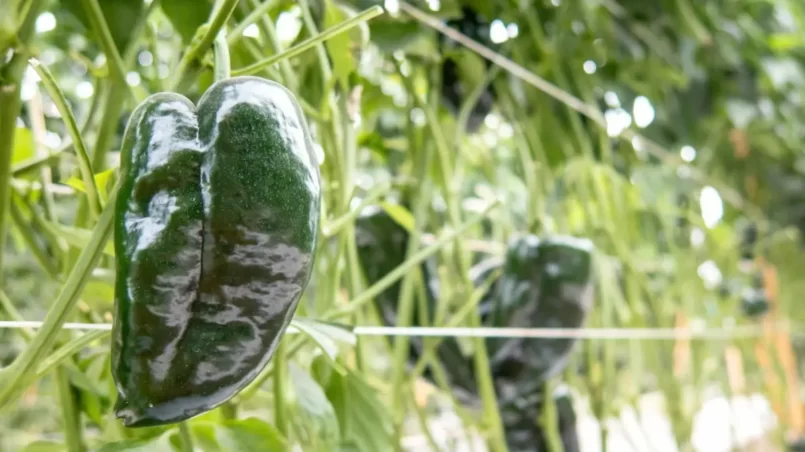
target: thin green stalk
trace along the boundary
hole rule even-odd
[[[45,0],[32,0],[23,21],[17,32],[17,42],[19,43],[10,61],[4,66],[0,66],[0,87],[11,86],[18,84],[21,80],[30,54],[27,49],[27,45],[34,35],[35,29],[35,22],[45,5]]]
[[[5,406],[21,394],[21,388],[50,349],[57,336],[61,331],[61,327],[78,299],[86,283],[90,278],[91,272],[101,255],[103,247],[109,236],[114,215],[114,203],[108,203],[101,214],[88,244],[79,257],[77,262],[65,282],[57,298],[49,310],[42,326],[26,349],[7,367],[0,372],[0,407]],[[117,191],[117,185],[110,194],[110,198],[114,198]]]
[[[346,226],[353,223],[365,207],[372,204],[380,198],[386,195],[392,188],[391,184],[384,183],[376,186],[371,189],[365,198],[363,198],[357,207],[329,222],[322,228],[322,234],[326,237],[331,237],[337,235]]]
[[[274,423],[278,430],[284,437],[288,437],[288,421],[286,417],[286,404],[287,402],[285,397],[287,384],[285,372],[286,366],[286,340],[280,340],[276,348],[275,354],[272,359],[274,371],[273,375],[274,417]]]
[[[286,59],[291,58],[306,51],[311,48],[336,35],[347,31],[354,27],[383,13],[383,9],[379,6],[374,6],[362,12],[354,17],[325,30],[319,34],[308,39],[297,45],[290,48],[285,51],[261,61],[256,62],[243,68],[236,69],[232,72],[234,76],[247,75],[257,73],[265,67]]]
[[[83,439],[83,428],[80,417],[80,413],[75,400],[67,371],[62,368],[58,368],[55,375],[58,388],[59,400],[63,423],[63,429],[67,451],[72,452],[84,452],[86,449]]]
[[[700,43],[706,45],[710,45],[712,42],[712,38],[708,30],[701,22],[697,16],[694,7],[686,0],[676,0],[676,4],[683,21],[688,25],[689,29]]]
[[[26,222],[18,207],[11,201],[9,211],[12,221],[17,224],[17,229],[36,260],[45,271],[51,279],[59,281],[59,270],[54,264],[37,242],[33,229]]]
[[[498,404],[491,373],[491,366],[489,361],[485,338],[479,337],[474,339],[474,358],[475,372],[477,379],[477,383],[484,409],[484,413],[488,426],[491,431],[490,446],[493,452],[507,452],[508,450],[505,442],[505,438],[502,421],[498,409]],[[473,321],[469,326],[476,327],[480,326],[480,315],[476,309]]]
[[[396,327],[402,327],[411,326],[414,303],[414,285],[417,273],[415,269],[408,272],[403,279],[398,302]],[[406,336],[399,336],[393,339],[392,378],[392,388],[400,388],[404,386],[404,371],[409,351],[410,338]],[[423,180],[413,199],[413,212],[414,218],[423,219],[430,199],[431,185],[429,181]],[[403,399],[405,394],[401,391],[392,391],[392,403],[391,407],[396,433],[401,440],[404,411]],[[424,228],[424,220],[416,221],[415,229],[410,232],[406,252],[407,261],[415,254],[420,245],[421,235]],[[414,172],[421,174],[426,174],[432,161],[433,146],[426,146],[424,150],[418,154]]]
[[[42,64],[37,60],[31,57],[30,64],[40,77],[43,85],[56,106],[71,137],[78,159],[83,181],[85,185],[87,197],[92,215],[96,217],[100,211],[101,207],[99,194],[95,183],[91,161],[74,116],[61,89],[58,86],[51,72]]]
[[[93,30],[99,40],[107,61],[107,65],[111,68],[111,72],[118,83],[121,83],[127,86],[125,79],[126,74],[124,62],[116,46],[108,25],[103,15],[103,12],[97,0],[81,0],[84,11],[86,12]],[[132,94],[130,90],[128,94]]]
[[[99,330],[85,333],[63,345],[41,362],[36,371],[34,379],[39,379],[43,377],[52,370],[60,365],[64,366],[72,370],[78,370],[69,358],[94,341],[106,338],[112,333],[107,330]]]
[[[457,228],[449,232],[429,246],[424,248],[412,255],[408,259],[362,293],[349,302],[347,306],[334,310],[323,317],[324,320],[332,320],[344,315],[348,314],[361,307],[395,283],[408,272],[425,260],[442,249],[447,244],[466,233],[470,228],[483,220],[500,202],[496,200],[488,205],[482,212],[474,216]]]
[[[250,0],[251,6],[253,8],[249,14],[231,30],[227,37],[228,44],[232,45],[242,38],[244,30],[250,25],[257,22],[260,19],[267,19],[268,14],[268,10],[275,6],[279,2],[276,0],[267,0],[262,3],[258,4],[257,0]],[[275,49],[279,50],[275,42],[272,41],[272,45],[275,45]]]
[[[316,49],[320,65],[319,63],[322,74],[322,78],[325,83],[329,83],[332,78],[332,68],[327,53],[326,49],[322,43],[324,41],[322,40],[314,44]],[[313,37],[320,35],[319,31],[310,11],[310,7],[307,0],[300,0],[300,4],[303,22]],[[375,8],[379,9],[376,14],[380,14],[383,9],[377,6]],[[363,12],[368,14],[372,8],[371,8]],[[330,92],[327,88],[324,92]],[[362,22],[360,20],[356,25]]]
[[[39,90],[35,89],[32,97],[28,103],[28,115],[31,126],[32,134],[34,138],[33,142],[35,150],[34,155],[41,156],[49,156],[49,149],[45,149],[44,143],[46,132],[45,118],[43,113],[42,98]],[[39,170],[39,178],[42,185],[42,202],[46,217],[52,221],[56,221],[55,204],[52,193],[48,188],[52,183],[52,175],[49,167],[45,166]]]
[[[11,162],[14,149],[14,141],[16,126],[16,119],[19,114],[21,105],[20,92],[20,83],[24,71],[27,58],[23,52],[17,52],[7,64],[0,68],[0,287],[2,287],[3,279],[3,261],[5,244],[8,231],[7,212],[10,200]],[[17,33],[18,42],[25,44],[29,41],[34,31],[35,21],[44,5],[44,0],[33,0],[29,5],[25,18]]]
[[[152,70],[152,76],[158,91],[164,91],[165,88],[163,80],[160,76],[159,72],[160,56],[158,48],[158,35],[156,25],[149,23],[146,29],[146,37],[148,44],[148,48],[153,57]]]
[[[239,0],[221,0],[216,6],[212,13],[203,35],[198,39],[193,41],[190,47],[183,57],[178,66],[176,82],[174,85],[177,90],[184,87],[195,72],[193,66],[197,66],[205,52],[209,49],[219,32],[231,15]]]
[[[115,137],[119,121],[125,102],[125,93],[127,86],[118,82],[110,81],[111,85],[107,91],[101,118],[101,122],[97,130],[95,141],[93,148],[92,163],[92,168],[99,173],[107,168],[107,152],[110,148]]]
[[[445,25],[437,19],[416,8],[404,1],[399,1],[400,9],[426,25],[437,30],[452,39],[471,49],[486,59],[502,67],[513,75],[517,77],[571,108],[586,116],[605,130],[607,125],[604,116],[596,106],[586,104],[580,99],[550,83],[510,59],[503,56],[482,45],[456,30]],[[757,222],[761,231],[769,225],[769,219],[758,207],[744,199],[740,193],[728,185],[688,166],[689,176],[692,180],[717,188],[723,199],[734,207],[742,210],[751,218]],[[626,129],[619,135],[620,139],[631,142],[636,136],[642,139],[647,152],[676,169],[684,163],[677,153],[669,153],[659,144],[641,135],[633,129]]]
[[[261,33],[265,35],[271,46],[275,55],[281,53],[285,50],[277,35],[275,25],[268,13],[263,15],[258,23],[258,27]],[[279,70],[281,74],[281,78],[286,86],[294,92],[297,92],[297,78],[290,64],[286,59],[279,62]],[[259,4],[259,0],[249,0],[248,4],[255,10],[261,9],[262,5]],[[263,56],[265,52],[258,52],[254,59],[258,60]]]
[[[144,13],[140,15],[137,22],[133,28],[130,39],[122,55],[122,68],[124,72],[134,65],[135,60],[137,56],[137,51],[139,47],[139,41],[150,27],[149,24],[149,19],[152,13],[160,6],[161,0],[152,0]],[[156,63],[156,54],[151,54],[154,56],[154,60]]]
[[[465,304],[443,326],[448,328],[457,327],[464,323],[466,319],[474,312],[483,297],[500,274],[500,271],[493,271],[487,278],[478,288],[474,290],[466,304]],[[446,338],[441,337],[435,337],[426,342],[423,352],[411,372],[413,379],[420,376],[428,364],[436,360],[436,351],[439,346]],[[441,326],[438,322],[434,324]]]
[[[73,141],[69,140],[59,148],[49,152],[48,156],[37,156],[22,162],[15,164],[12,168],[12,172],[15,177],[19,177],[44,165],[51,165],[58,162],[63,158],[73,151]],[[81,135],[85,136],[89,130],[106,96],[97,92],[97,95],[93,96],[88,113],[83,120],[81,127]]]
[[[110,147],[115,136],[118,125],[118,121],[123,109],[125,97],[123,92],[128,88],[113,80],[109,80],[110,86],[105,92],[105,98],[103,102],[103,111],[101,117],[101,122],[97,130],[92,159],[92,168],[97,171],[105,170],[107,164],[107,151]],[[84,197],[79,204],[75,218],[74,225],[78,227],[86,227],[88,220],[87,212],[88,206]],[[72,268],[79,255],[79,250],[73,248],[68,253],[64,268]]]
[[[228,46],[226,39],[226,34],[223,28],[219,33],[214,42],[214,80],[219,81],[227,79],[230,77],[230,56]]]
[[[21,314],[16,308],[13,302],[4,291],[0,288],[0,309],[4,310],[10,319],[16,321],[23,321],[24,319]],[[16,330],[23,338],[29,341],[33,336],[33,332],[28,328],[20,328]]]
[[[11,184],[11,160],[14,149],[14,139],[16,127],[16,119],[20,108],[19,85],[15,84],[0,85],[0,250],[5,249],[6,238],[8,231],[8,212],[10,204]],[[0,252],[0,286],[2,286],[3,275],[2,271],[4,252]]]
[[[252,397],[261,389],[263,385],[271,376],[272,378],[276,367],[272,366],[266,366],[266,368],[233,399],[236,404],[242,401],[248,400]],[[286,358],[289,359],[309,340],[309,337],[301,333],[300,335],[290,338],[290,343],[287,347],[285,354]]]
[[[471,91],[462,104],[459,110],[456,121],[457,125],[454,142],[456,149],[456,154],[460,153],[466,133],[467,124],[470,117],[480,98],[500,71],[500,66],[493,66],[485,75],[483,80]]]
[[[430,102],[425,102],[416,94],[416,90],[410,77],[405,77],[399,63],[394,61],[398,73],[402,78],[403,84],[414,100],[414,104],[424,111],[429,130],[436,146],[443,187],[441,188],[447,209],[449,221],[452,227],[456,227],[461,221],[460,206],[458,202],[457,184],[454,175],[450,147],[444,135],[436,113],[440,100],[434,88]],[[454,247],[463,281],[463,287],[467,288],[472,286],[468,276],[470,265],[468,256],[464,251],[463,244],[456,240]]]
[[[556,384],[554,380],[550,380],[543,385],[543,404],[541,416],[541,422],[543,430],[546,434],[546,441],[548,448],[548,452],[564,452],[564,449],[559,431],[559,421],[557,413],[556,404],[553,396]]]
[[[18,163],[12,166],[11,173],[14,177],[19,177],[44,165],[52,164],[58,162],[63,153],[67,151],[72,147],[72,143],[69,145],[52,152],[49,155],[45,156],[34,157]]]
[[[183,452],[192,452],[195,450],[194,447],[191,433],[186,422],[181,422],[178,426],[179,433],[180,437],[180,450]]]
[[[293,92],[297,92],[294,87],[295,79],[292,75],[284,75],[277,71],[274,67],[266,66],[262,70],[267,78],[279,81],[289,88]],[[301,97],[297,97],[306,115],[315,120],[321,123],[323,119],[322,115],[306,101]],[[243,43],[245,48],[254,60],[258,60],[263,57],[263,53],[254,42],[248,40]],[[283,61],[279,66],[283,67],[287,61]],[[253,75],[259,74],[259,71]]]

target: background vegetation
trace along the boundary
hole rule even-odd
[[[603,420],[635,406],[642,394],[660,391],[678,450],[691,450],[692,418],[710,393],[763,393],[779,418],[773,441],[805,433],[798,366],[803,344],[788,332],[803,318],[801,233],[805,227],[805,68],[805,4],[791,0],[526,0],[512,1],[446,0],[413,1],[335,0],[199,0],[5,0],[0,5],[0,245],[0,316],[6,320],[46,320],[45,328],[0,328],[0,450],[205,450],[305,450],[378,451],[402,449],[402,439],[439,407],[421,400],[417,376],[406,367],[407,338],[363,337],[307,318],[367,326],[381,323],[371,300],[385,287],[367,285],[357,254],[353,221],[364,206],[381,207],[410,232],[409,260],[402,266],[398,326],[409,326],[412,304],[425,283],[413,259],[420,250],[430,250],[440,278],[438,326],[474,326],[478,315],[457,315],[476,291],[469,283],[469,267],[483,258],[500,257],[508,240],[519,234],[588,236],[596,245],[596,297],[588,328],[760,328],[761,334],[696,340],[581,340],[563,377],[584,407]],[[251,387],[225,406],[176,427],[124,430],[110,412],[116,394],[109,370],[108,333],[60,329],[62,322],[109,323],[113,304],[113,261],[103,221],[93,209],[94,184],[102,204],[113,184],[122,132],[132,108],[150,93],[175,89],[195,100],[212,82],[212,38],[225,29],[234,75],[252,74],[281,82],[299,96],[319,146],[325,193],[321,242],[314,276],[297,313],[297,334],[287,334],[272,363]],[[452,402],[448,387],[436,392],[493,451],[503,450],[500,421],[488,373],[479,377],[480,407],[468,408]],[[359,25],[291,55],[282,52],[350,19]],[[483,361],[482,340],[461,340],[467,360]],[[441,25],[463,33],[447,37]]]

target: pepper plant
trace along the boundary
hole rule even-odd
[[[447,433],[479,450],[608,450],[612,423],[649,393],[660,393],[677,450],[703,450],[695,442],[693,418],[713,389],[728,396],[759,393],[769,401],[778,422],[766,440],[783,444],[805,434],[798,364],[802,346],[789,331],[801,317],[801,201],[805,40],[805,6],[787,0],[700,2],[685,0],[530,1],[222,0],[8,0],[0,4],[0,320],[15,322],[0,332],[0,450],[149,451],[297,450],[318,451],[454,450]],[[446,327],[591,328],[652,330],[698,326],[726,333],[698,340],[595,337],[582,339],[369,335],[360,327]],[[185,206],[207,242],[195,247],[172,242],[149,249],[162,267],[137,258],[125,244],[165,228],[186,239],[189,229],[159,223]],[[197,272],[200,291],[222,300],[211,313],[199,302],[179,316],[181,300],[204,298],[176,288]],[[157,398],[182,403],[183,414],[134,426]],[[218,145],[176,144],[197,105],[196,135],[225,133]],[[136,156],[164,163],[165,174],[149,182],[133,163]],[[430,421],[446,408],[461,419],[459,432],[442,432]],[[598,419],[594,442],[574,428],[582,415]],[[189,151],[190,162],[166,163],[158,154]],[[259,263],[234,245],[277,254]],[[135,215],[157,229],[138,235],[130,228]],[[121,387],[135,395],[136,415],[126,412]],[[259,334],[241,327],[266,310]],[[233,364],[225,379],[208,370],[225,361]],[[181,261],[209,245],[210,260]],[[183,104],[186,115],[168,115],[169,99]],[[230,297],[243,287],[277,290]],[[283,239],[269,244],[247,234],[254,232]],[[288,97],[262,96],[267,85]],[[218,166],[192,160],[206,153]],[[215,243],[216,226],[231,232]],[[226,109],[239,112],[222,128]],[[293,243],[305,252],[278,252]]]

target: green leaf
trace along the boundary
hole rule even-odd
[[[353,445],[362,452],[383,452],[393,450],[394,436],[392,423],[387,409],[377,397],[377,390],[364,381],[361,375],[349,371],[342,375],[335,373],[331,376],[330,381],[325,390],[338,416],[342,440]]]
[[[145,3],[141,0],[97,0],[100,6],[116,47],[121,54],[125,49],[141,14],[145,12]],[[80,0],[63,0],[62,3],[72,14],[78,18],[87,30],[91,29],[89,20]]]
[[[466,93],[468,93],[475,89],[476,86],[484,81],[486,70],[485,60],[475,52],[462,48],[450,52],[452,59],[456,62],[461,79],[465,84],[464,88]]]
[[[233,452],[274,451],[280,451],[289,450],[287,442],[275,427],[267,423],[256,418],[249,418],[249,419],[225,422],[224,424],[216,427],[216,440],[222,451]]]
[[[338,420],[333,407],[322,388],[310,375],[294,363],[290,361],[289,370],[295,393],[295,408],[296,414],[293,418],[300,440],[304,445],[309,446],[309,450],[336,450],[340,441]]]
[[[162,0],[161,4],[161,8],[172,24],[175,29],[181,36],[184,43],[187,44],[191,42],[198,28],[208,20],[212,10],[212,3],[207,0]]]
[[[356,63],[355,58],[351,50],[350,37],[346,32],[332,37],[324,43],[330,55],[333,67],[333,71],[334,75],[339,81],[344,88],[349,87],[349,77],[356,69]],[[335,26],[347,19],[346,15],[338,6],[334,1],[328,0],[325,13],[325,29]]]
[[[112,167],[106,170],[93,176],[100,198],[103,203],[107,202],[108,190],[110,186],[110,180],[113,185],[115,179],[114,175],[116,174],[117,168]],[[66,184],[83,193],[86,193],[86,189],[83,180],[75,176],[71,176],[66,182]]]
[[[216,426],[213,424],[192,425],[194,445],[200,448],[204,452],[219,452],[221,450],[217,443],[215,436]]]
[[[114,300],[114,285],[108,281],[98,280],[90,280],[87,283],[81,296],[82,300],[86,302],[94,311],[99,312],[110,311],[113,306]]]
[[[28,160],[34,157],[33,137],[31,132],[28,128],[22,127],[16,127],[14,137],[14,148],[12,156],[12,165],[18,163]]]
[[[439,55],[434,43],[435,39],[434,34],[431,30],[415,21],[406,21],[386,19],[382,16],[368,23],[372,42],[383,52],[389,54],[399,51],[424,57],[429,57],[434,59]]]
[[[96,451],[98,452],[174,452],[174,449],[170,442],[170,432],[167,432],[157,437],[145,440],[127,440],[106,444]]]
[[[414,217],[410,211],[401,205],[388,203],[389,202],[381,202],[380,205],[395,222],[404,228],[410,233],[413,232],[415,225],[415,221]]]

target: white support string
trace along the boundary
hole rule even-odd
[[[725,340],[729,339],[759,337],[764,334],[764,329],[760,326],[749,325],[726,328],[701,328],[693,329],[671,328],[509,328],[477,327],[396,327],[374,326],[355,326],[345,325],[343,326],[357,336],[387,336],[434,337],[505,338],[608,340],[682,340],[686,339],[703,340]],[[75,330],[111,330],[113,325],[106,323],[65,323],[61,328]],[[0,321],[0,329],[29,328],[40,328],[44,322],[36,321]],[[780,322],[775,325],[775,330],[790,329],[789,322]],[[293,334],[299,332],[291,323],[288,332]],[[805,332],[791,332],[791,336],[804,336]]]

